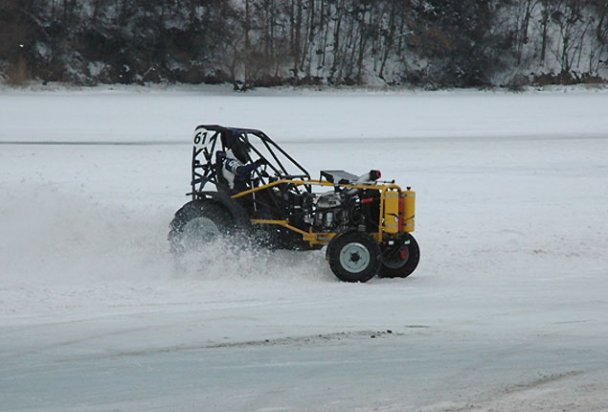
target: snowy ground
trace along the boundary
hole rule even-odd
[[[0,141],[13,143],[0,145],[0,410],[11,410],[402,411],[595,411],[608,410],[608,93],[600,92],[504,94],[494,93],[316,93],[262,92],[244,96],[218,92],[204,94],[179,91],[108,91],[39,93],[3,91],[0,95]],[[200,122],[264,128],[314,173],[323,168],[343,168],[356,173],[379,167],[385,176],[414,187],[418,195],[417,232],[423,256],[418,270],[407,280],[375,279],[364,285],[339,284],[328,269],[322,254],[236,250],[228,244],[200,254],[186,270],[177,270],[167,252],[166,231],[173,212],[187,199],[191,130]],[[95,144],[36,144],[32,142],[86,142]],[[156,143],[119,145],[102,142]]]

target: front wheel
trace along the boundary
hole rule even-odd
[[[420,258],[420,251],[418,243],[413,236],[408,233],[402,237],[395,241],[395,245],[388,245],[383,247],[382,260],[379,277],[390,278],[405,278],[412,274],[418,265]]]
[[[380,267],[380,249],[378,245],[367,233],[353,231],[341,234],[332,239],[328,245],[326,254],[331,269],[336,276],[341,280],[347,282],[365,282],[377,275]]]

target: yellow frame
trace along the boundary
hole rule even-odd
[[[238,199],[260,191],[266,190],[279,185],[288,184],[299,186],[309,185],[313,186],[334,187],[364,189],[378,190],[380,193],[380,217],[377,232],[371,234],[377,242],[382,242],[384,233],[384,223],[383,221],[386,192],[395,190],[400,194],[403,192],[400,186],[392,183],[384,184],[336,184],[326,181],[317,180],[285,179],[281,179],[273,182],[232,195],[232,199]],[[281,226],[286,228],[301,235],[305,241],[312,245],[326,245],[332,238],[336,236],[336,233],[315,232],[302,230],[289,224],[287,220],[259,219],[251,219],[251,224],[269,224]],[[403,231],[400,226],[398,233]]]

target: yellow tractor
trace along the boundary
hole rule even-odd
[[[251,237],[258,244],[277,249],[314,250],[327,246],[326,257],[333,272],[340,280],[348,282],[366,282],[375,276],[395,278],[406,278],[416,269],[420,256],[419,246],[413,236],[415,212],[415,192],[409,187],[403,188],[393,182],[381,181],[381,173],[375,169],[360,176],[340,170],[323,170],[318,180],[312,179],[305,169],[261,130],[234,128],[210,125],[196,127],[193,140],[192,163],[191,200],[176,212],[170,228],[169,238],[173,252],[178,255],[187,251],[203,247],[219,236]],[[216,190],[206,190],[210,185]]]

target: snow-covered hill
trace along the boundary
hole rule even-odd
[[[4,0],[0,5],[0,83],[23,84],[29,80],[60,81],[79,85],[164,83],[211,84],[230,83],[239,88],[285,85],[347,85],[392,86],[409,85],[434,89],[449,87],[508,87],[517,89],[529,84],[605,83],[608,75],[608,4],[597,0],[512,0],[381,0],[369,1],[319,0],[263,1],[243,0],[187,1],[129,0],[113,1],[85,0],[58,3],[50,0],[26,3],[16,0]]]

